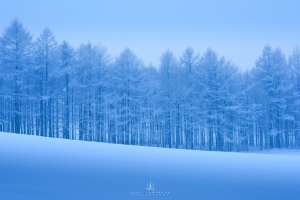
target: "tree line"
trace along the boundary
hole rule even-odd
[[[49,27],[45,28],[35,40],[19,20],[15,18],[3,32],[0,38],[0,131],[41,136],[132,145],[156,146],[172,148],[201,149],[223,151],[242,151],[251,149],[288,148],[300,148],[300,49],[295,48],[293,53],[287,59],[280,49],[266,45],[254,68],[250,71],[242,72],[232,63],[209,48],[200,56],[189,46],[178,59],[169,49],[162,53],[159,67],[147,66],[127,47],[115,59],[109,55],[106,48],[100,45],[84,44],[75,49],[65,40],[59,45]]]

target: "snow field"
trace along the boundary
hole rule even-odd
[[[249,153],[215,152],[171,149],[166,149],[154,147],[128,146],[124,145],[88,142],[77,141],[7,133],[0,133],[0,199],[102,199],[196,199],[300,199],[300,151],[294,151],[287,154],[277,150],[266,154],[260,153]],[[154,184],[154,191],[145,190],[150,181]]]

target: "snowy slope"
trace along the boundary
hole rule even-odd
[[[186,150],[164,149],[153,147],[130,146],[57,139],[7,133],[0,133],[0,199],[91,199],[99,200],[122,199],[175,199],[184,200],[195,199],[199,200],[216,199],[300,199],[300,155],[298,150],[291,155],[211,152]],[[150,181],[155,190],[145,190]]]

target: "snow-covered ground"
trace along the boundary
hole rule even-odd
[[[276,154],[287,155],[291,155],[300,156],[300,149],[281,149],[276,148],[272,149],[264,149],[263,151],[257,150],[253,151],[249,151],[249,153],[267,154]]]
[[[226,199],[281,199],[300,200],[300,151],[295,151],[285,154],[277,151],[265,154],[259,153],[233,153],[167,149],[152,147],[131,146],[57,139],[7,133],[0,133],[0,199],[8,200],[29,199],[64,199],[102,200],[127,199],[170,199],[187,200]]]

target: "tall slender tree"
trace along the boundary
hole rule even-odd
[[[164,53],[163,53],[160,59],[160,72],[161,92],[160,90],[161,98],[160,96],[161,104],[161,108],[163,111],[163,118],[162,116],[163,121],[161,130],[162,134],[161,136],[162,138],[163,146],[169,146],[171,149],[172,142],[174,139],[174,127],[172,127],[172,123],[173,115],[172,117],[174,106],[172,96],[172,89],[174,89],[174,87],[172,87],[175,69],[178,67],[178,62],[176,58],[172,52],[168,50]]]
[[[29,65],[31,57],[32,41],[32,37],[30,33],[25,29],[23,25],[18,19],[14,19],[11,23],[9,27],[5,29],[3,34],[0,40],[1,62],[1,68],[6,74],[2,79],[3,86],[9,87],[7,91],[11,91],[10,96],[11,101],[13,109],[12,112],[12,116],[10,116],[11,125],[12,129],[10,131],[17,133],[21,133],[21,125],[22,115],[21,110],[23,101],[22,96],[22,84],[25,84],[24,76],[24,72]]]
[[[140,69],[143,65],[142,63],[130,49],[126,48],[125,50],[121,52],[120,56],[116,59],[114,75],[114,82],[116,85],[116,90],[115,94],[118,98],[116,107],[118,115],[118,126],[119,134],[121,135],[120,140],[125,144],[130,144],[136,140],[136,134],[138,129],[139,111],[140,106],[138,101],[140,97],[139,92],[140,94]]]
[[[63,80],[64,84],[63,91],[65,91],[63,97],[64,107],[63,105],[64,110],[63,119],[63,138],[69,139],[70,137],[70,118],[71,110],[73,113],[73,109],[70,109],[72,96],[70,95],[72,94],[70,85],[72,72],[72,67],[73,61],[74,51],[70,44],[65,41],[64,40],[60,46],[60,52],[61,68],[61,72],[63,72]],[[73,134],[72,137],[70,138],[73,138]],[[72,118],[73,120],[73,115]]]
[[[300,51],[299,47],[296,47],[293,52],[291,56],[289,58],[289,65],[291,72],[290,76],[292,87],[292,94],[291,92],[289,96],[291,96],[290,101],[290,105],[291,106],[287,107],[289,116],[286,118],[289,119],[289,129],[288,133],[292,133],[292,137],[288,137],[287,136],[286,141],[290,141],[289,144],[291,146],[296,146],[299,150],[300,144],[300,92]]]
[[[47,136],[54,137],[53,110],[54,103],[53,96],[54,91],[53,84],[53,79],[55,76],[58,58],[57,54],[58,50],[58,46],[54,36],[52,32],[49,28],[45,28],[37,39],[35,46],[35,50],[37,74],[37,84],[40,98],[39,113],[39,118],[37,122],[37,134],[43,136]]]
[[[189,148],[193,148],[194,143],[193,139],[195,133],[198,127],[194,125],[199,123],[197,115],[197,111],[196,107],[201,105],[197,105],[200,101],[201,93],[201,89],[195,84],[197,81],[197,76],[196,74],[198,70],[200,60],[199,55],[195,55],[194,51],[192,47],[188,47],[184,52],[180,59],[180,63],[183,69],[183,74],[179,74],[183,78],[180,84],[185,92],[183,103],[184,119],[183,117],[184,125],[184,132],[183,130],[184,135],[183,137],[185,141],[186,148],[191,147]]]

